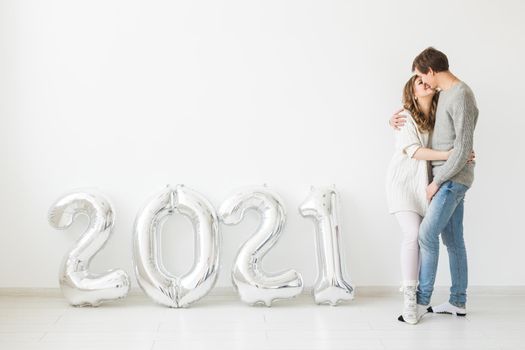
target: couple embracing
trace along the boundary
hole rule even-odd
[[[390,213],[395,215],[403,235],[401,247],[401,272],[403,281],[404,307],[398,320],[415,325],[425,313],[430,312],[466,316],[466,292],[468,280],[467,257],[463,234],[464,197],[474,180],[474,168],[473,135],[478,116],[478,111],[474,95],[469,86],[450,72],[447,55],[431,47],[421,52],[414,60],[412,66],[413,75],[405,85],[403,95],[403,110],[391,118],[390,124],[395,130],[395,151],[388,168],[386,188]],[[439,305],[430,305],[437,270],[439,253],[439,235],[447,249],[452,283],[449,300]]]

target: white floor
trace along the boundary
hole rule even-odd
[[[396,320],[400,307],[401,295],[357,296],[353,302],[335,307],[315,305],[307,294],[290,301],[280,301],[270,308],[246,306],[232,296],[208,296],[187,309],[170,309],[156,305],[143,295],[133,295],[124,300],[96,308],[76,308],[68,306],[61,297],[0,296],[0,349],[10,350],[23,349],[66,349],[70,350],[93,349],[159,350],[164,349],[254,349],[476,349],[525,349],[525,297],[521,295],[497,295],[485,294],[470,295],[468,316],[463,318],[446,315],[427,314],[417,326],[409,326]],[[436,300],[443,300],[446,295],[437,295]]]

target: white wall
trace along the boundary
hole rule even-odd
[[[95,185],[111,198],[117,214],[114,236],[91,264],[96,272],[121,266],[132,275],[131,234],[135,215],[148,197],[166,184],[182,183],[206,195],[216,207],[237,186],[267,183],[285,198],[289,219],[282,240],[266,258],[264,267],[271,272],[293,267],[303,273],[306,285],[312,285],[316,275],[313,224],[298,215],[297,208],[312,184],[336,184],[341,192],[344,247],[352,282],[357,285],[396,285],[400,279],[398,256],[400,235],[396,220],[387,214],[383,182],[394,139],[386,121],[400,104],[401,88],[410,75],[412,57],[431,44],[448,54],[452,70],[473,88],[481,111],[475,139],[478,162],[475,182],[466,199],[465,230],[469,259],[471,285],[525,285],[524,261],[523,190],[524,72],[525,2],[519,1],[237,1],[34,1],[4,0],[0,2],[0,215],[0,287],[58,287],[57,272],[61,259],[88,222],[83,218],[68,232],[55,231],[47,224],[47,211],[52,202],[66,190]],[[173,273],[180,274],[191,266],[193,248],[189,222],[181,217],[170,219],[166,228],[164,252],[166,263]],[[238,227],[221,226],[223,236],[222,267],[218,287],[231,286],[229,272],[237,249],[257,226],[257,216],[253,214]],[[447,262],[443,253],[437,283],[449,284]]]

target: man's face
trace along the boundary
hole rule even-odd
[[[415,70],[415,74],[420,77],[424,84],[425,84],[429,85],[432,89],[436,89],[437,86],[434,72],[429,67],[429,71],[425,74],[421,73],[416,67]]]

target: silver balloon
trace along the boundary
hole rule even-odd
[[[308,196],[299,208],[300,212],[303,217],[311,217],[315,220],[316,226],[316,239],[318,274],[313,291],[314,299],[317,304],[329,304],[333,306],[345,300],[350,300],[354,298],[354,290],[352,286],[344,280],[343,275],[342,256],[340,247],[341,231],[338,219],[338,195],[334,187],[330,187],[316,188],[312,187]]]
[[[89,272],[89,265],[92,258],[105,244],[112,232],[114,221],[114,212],[111,205],[107,199],[95,190],[83,190],[63,196],[51,206],[48,216],[49,222],[55,229],[65,229],[71,226],[77,215],[83,214],[89,216],[89,226],[79,239],[74,247],[64,258],[60,268],[59,281],[62,292],[71,305],[78,306],[98,306],[101,302],[123,298],[128,294],[130,287],[130,281],[126,272],[120,269],[108,271],[102,274],[94,274]]]
[[[217,279],[219,267],[219,259],[220,237],[217,216],[213,207],[203,196],[179,184],[174,188],[169,186],[153,197],[145,206],[137,216],[134,227],[133,246],[133,258],[136,277],[139,284],[145,293],[157,303],[171,307],[186,307],[204,297],[213,287]],[[172,276],[161,264],[160,236],[163,224],[169,215],[174,213],[182,214],[190,219],[195,233],[195,261],[190,271],[181,277]]]
[[[264,187],[251,187],[240,190],[224,201],[219,210],[219,215],[224,223],[228,225],[238,224],[244,217],[246,210],[253,209],[261,215],[261,224],[251,238],[239,249],[232,271],[232,281],[243,302],[253,305],[260,303],[271,306],[272,301],[279,299],[288,299],[296,296],[303,291],[303,283],[301,275],[294,270],[288,270],[277,274],[269,275],[262,270],[262,259],[277,242],[282,233],[286,217],[285,211],[281,200],[277,194]]]

